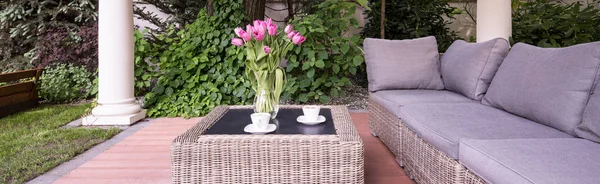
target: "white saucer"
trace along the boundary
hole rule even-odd
[[[297,121],[303,124],[310,125],[314,125],[322,123],[326,121],[326,118],[324,116],[320,115],[318,117],[316,121],[308,121],[306,120],[304,115],[297,117]]]
[[[256,134],[264,134],[272,132],[276,130],[277,126],[274,124],[268,124],[266,129],[259,129],[254,126],[254,124],[248,124],[244,129],[244,131],[249,133]]]

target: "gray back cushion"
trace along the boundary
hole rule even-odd
[[[441,59],[441,73],[443,82],[446,89],[452,91],[459,93],[473,100],[481,100],[486,92],[498,68],[506,56],[509,50],[509,42],[502,38],[498,38],[480,43],[468,43],[462,40],[458,40],[453,43],[444,54]]]
[[[596,82],[595,89],[589,100],[587,105],[584,111],[582,123],[575,129],[576,136],[600,143],[600,83],[598,76]]]
[[[515,44],[498,70],[483,100],[484,104],[499,108],[512,113],[560,130],[573,135],[575,127],[581,123],[583,112],[587,102],[600,66],[600,41],[563,48],[541,48],[521,43]]]
[[[434,89],[439,90],[444,89],[439,70],[439,55],[435,36],[427,37],[409,40],[390,40],[367,38],[364,42],[364,46],[367,69],[367,75],[369,83],[369,90],[372,92],[388,89]]]

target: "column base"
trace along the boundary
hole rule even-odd
[[[122,125],[128,126],[134,124],[140,120],[146,117],[146,110],[142,109],[140,112],[130,115],[107,116],[97,116],[91,115],[84,118],[83,117],[82,125],[85,126],[101,126]]]

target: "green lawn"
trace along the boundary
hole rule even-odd
[[[0,183],[23,183],[36,177],[92,147],[92,146],[102,142],[121,131],[117,128],[112,128],[108,130],[97,128],[60,128],[60,127],[80,117],[91,104],[82,104],[80,105],[44,105],[37,108],[0,119]]]

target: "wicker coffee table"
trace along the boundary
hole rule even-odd
[[[297,123],[295,118],[302,114],[301,106],[281,106],[276,121],[270,122],[278,125],[278,129],[273,133],[262,135],[256,135],[245,133],[242,128],[250,123],[251,106],[219,106],[206,116],[196,125],[174,140],[171,147],[172,175],[173,183],[364,183],[364,151],[363,144],[352,122],[347,108],[343,106],[323,106],[320,113],[328,119],[323,124],[309,126]]]

